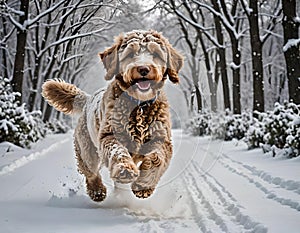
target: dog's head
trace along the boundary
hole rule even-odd
[[[117,37],[113,46],[100,53],[101,59],[107,71],[105,78],[107,81],[115,77],[118,81],[119,85],[123,91],[126,91],[130,96],[143,101],[154,98],[162,87],[167,77],[174,83],[178,83],[179,81],[178,73],[183,64],[183,58],[170,44],[167,39],[163,37],[160,33],[151,30],[149,31],[133,31]]]

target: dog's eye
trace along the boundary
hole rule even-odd
[[[126,56],[126,58],[133,58],[134,56],[134,52],[133,51],[129,52]]]
[[[152,54],[153,58],[160,58],[160,55],[156,52],[155,52]]]
[[[121,61],[122,61],[126,59],[132,59],[133,58],[135,54],[134,51],[125,51],[122,55],[121,53],[120,60]]]
[[[164,61],[163,55],[162,54],[158,52],[155,52],[152,54],[153,58],[157,58],[163,61]]]

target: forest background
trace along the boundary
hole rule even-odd
[[[41,95],[41,85],[46,79],[59,78],[72,83],[90,93],[106,85],[103,78],[105,73],[97,54],[111,45],[114,37],[120,33],[136,29],[154,29],[162,33],[185,56],[185,65],[181,73],[181,81],[178,87],[168,86],[173,115],[173,126],[184,128],[195,135],[211,134],[225,139],[246,138],[251,148],[263,144],[295,151],[288,154],[299,155],[300,134],[299,125],[300,83],[300,48],[299,29],[300,19],[297,15],[300,9],[300,4],[293,0],[192,0],[134,1],[112,0],[104,1],[82,0],[21,0],[0,0],[0,129],[1,133],[0,142],[9,141],[21,146],[27,147],[50,132],[65,132],[70,126],[70,119],[57,112],[45,102]]]

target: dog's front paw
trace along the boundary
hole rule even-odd
[[[106,197],[106,189],[93,190],[89,190],[88,188],[87,192],[91,199],[96,202],[100,202],[104,200]]]
[[[99,202],[103,201],[106,197],[106,188],[102,183],[101,179],[97,177],[95,178],[91,178],[86,180],[87,193],[93,201],[98,202]]]
[[[111,178],[116,182],[124,184],[131,183],[136,180],[139,174],[139,171],[135,164],[132,162],[122,162],[114,165],[113,170],[112,168]]]
[[[144,199],[150,197],[153,193],[155,189],[156,188],[144,188],[139,185],[138,185],[134,183],[132,185],[132,191],[133,193],[136,197]]]

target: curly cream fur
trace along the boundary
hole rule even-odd
[[[106,90],[100,90],[91,96],[89,96],[73,85],[59,80],[49,80],[43,84],[43,95],[49,103],[58,110],[68,114],[78,112],[82,112],[74,133],[74,143],[79,172],[85,175],[88,195],[95,201],[102,201],[106,196],[106,188],[101,179],[100,170],[102,166],[108,167],[111,179],[120,183],[130,183],[132,191],[137,198],[147,198],[153,193],[161,177],[169,165],[172,155],[171,131],[169,107],[165,93],[162,89],[165,79],[164,74],[168,74],[171,81],[177,83],[179,70],[182,66],[183,58],[169,43],[161,34],[153,31],[145,31],[143,36],[134,31],[118,37],[114,45],[99,55],[108,71],[105,78],[110,79],[115,75],[116,79],[110,83]],[[156,48],[160,46],[168,59],[164,66],[154,59],[150,66],[156,72],[149,72],[147,78],[152,81],[152,92],[143,98],[151,98],[155,95],[155,101],[140,106],[129,98],[135,93],[131,83],[138,74],[134,66],[130,66],[132,70],[132,80],[124,80],[122,74],[122,64],[117,65],[119,60],[117,51],[131,42],[130,40],[140,38],[143,46],[149,43],[156,43]],[[142,94],[136,96],[143,100]]]

